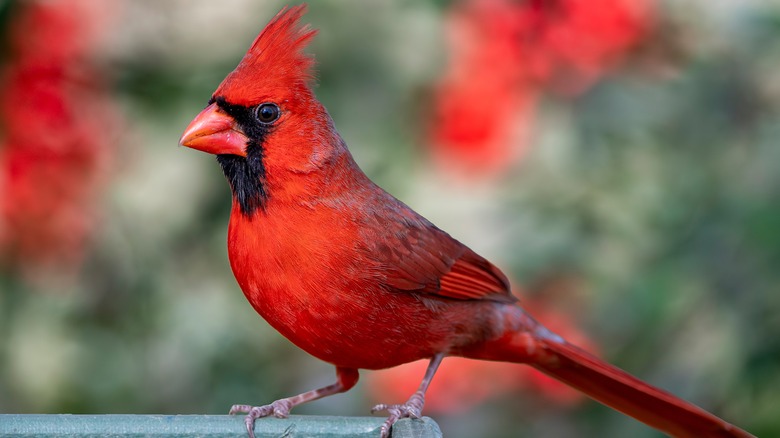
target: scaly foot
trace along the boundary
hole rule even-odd
[[[240,405],[233,405],[229,411],[229,415],[234,415],[238,413],[248,413],[244,421],[250,438],[255,438],[254,433],[254,423],[256,419],[268,416],[272,414],[278,418],[287,418],[293,405],[292,401],[289,398],[277,400],[270,404],[262,406]]]
[[[414,393],[406,403],[393,405],[381,404],[374,406],[371,410],[372,414],[379,411],[386,411],[390,414],[381,428],[381,438],[388,438],[390,435],[390,431],[394,423],[401,418],[412,418],[419,419],[422,415],[422,410],[424,403],[424,394],[419,391]]]

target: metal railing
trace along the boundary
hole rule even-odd
[[[0,414],[0,437],[6,438],[15,437],[174,437],[230,438],[247,436],[242,416],[212,415],[74,415],[62,414],[46,415],[24,414]],[[287,419],[265,418],[255,421],[255,433],[257,438],[273,437],[362,438],[377,438],[384,417],[293,416]],[[442,437],[438,424],[426,417],[418,420],[402,419],[394,425],[392,432],[394,438],[415,438]]]

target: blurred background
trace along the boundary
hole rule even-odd
[[[549,327],[643,379],[694,402],[759,436],[780,436],[780,149],[780,3],[762,0],[516,0],[315,2],[305,20],[321,31],[308,51],[317,55],[319,83],[316,90],[364,171],[383,187],[505,270],[525,306]],[[8,413],[226,413],[232,403],[260,404],[332,382],[334,369],[297,349],[262,321],[245,301],[229,270],[225,242],[231,194],[213,157],[176,146],[182,132],[283,1],[0,1],[0,411]],[[433,383],[425,413],[438,420],[446,436],[659,437],[658,433],[521,366],[478,363],[448,357]],[[356,390],[296,409],[297,414],[367,415],[372,403],[405,401],[421,380],[423,363],[363,374]]]

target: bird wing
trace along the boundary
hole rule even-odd
[[[405,215],[397,228],[386,223],[384,237],[374,241],[384,242],[373,248],[373,258],[378,261],[387,287],[399,291],[423,294],[459,300],[490,300],[502,302],[513,302],[517,300],[510,292],[510,285],[505,275],[491,263],[423,218],[414,214],[412,218]]]

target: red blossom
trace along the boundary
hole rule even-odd
[[[54,0],[23,3],[12,25],[9,38],[13,55],[0,83],[0,120],[5,136],[0,145],[0,257],[30,272],[42,266],[70,269],[79,265],[88,238],[94,228],[96,217],[96,200],[113,152],[112,147],[118,118],[101,74],[92,64],[92,57],[113,16],[110,3],[81,0]]]
[[[497,0],[464,2],[453,9],[447,17],[446,32],[450,60],[448,68],[434,92],[434,107],[430,137],[436,158],[445,165],[455,166],[465,173],[490,173],[504,169],[512,156],[520,156],[523,150],[515,146],[526,144],[525,134],[536,102],[536,91],[524,85],[522,66],[517,59],[518,54],[516,37],[519,33],[518,4]]]
[[[466,0],[453,7],[446,19],[446,39],[449,56],[449,64],[440,82],[435,86],[429,140],[438,161],[469,174],[499,174],[524,155],[538,99],[542,92],[551,91],[572,95],[582,92],[619,61],[646,33],[652,22],[651,0],[605,0],[598,2],[583,0]]]
[[[532,0],[522,4],[518,17],[523,31],[518,35],[519,61],[525,63],[528,79],[555,91],[570,94],[577,94],[585,90],[606,72],[617,64],[631,47],[635,46],[649,31],[653,22],[652,0],[604,0],[597,2],[586,0]]]

